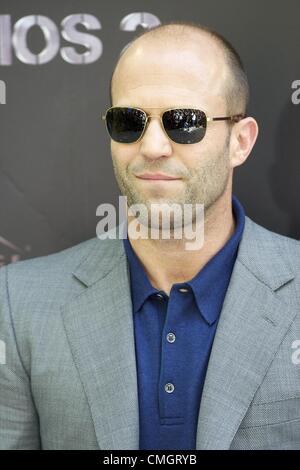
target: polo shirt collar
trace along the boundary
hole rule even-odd
[[[233,213],[235,220],[235,230],[231,237],[226,243],[191,280],[184,283],[176,284],[183,287],[187,285],[192,289],[198,309],[206,321],[210,324],[214,323],[217,319],[221,309],[237,254],[238,246],[242,236],[245,222],[245,213],[243,207],[234,194],[232,200]],[[160,291],[153,287],[148,278],[145,270],[141,262],[135,253],[127,236],[123,241],[126,254],[129,265],[132,304],[134,313],[138,312],[148,297],[152,295],[156,294]]]

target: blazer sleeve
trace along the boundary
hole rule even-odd
[[[7,275],[9,266],[0,267],[0,449],[8,450],[13,449],[40,449],[39,425],[37,412],[33,400],[30,384],[30,379],[23,364],[18,348],[18,343],[15,332],[13,316],[10,304],[10,295]]]

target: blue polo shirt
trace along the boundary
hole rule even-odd
[[[236,257],[245,222],[244,208],[233,194],[232,205],[236,226],[233,235],[205,266],[192,279],[185,282],[173,284],[169,295],[153,287],[150,282],[141,263],[135,253],[128,238],[123,240],[129,267],[134,323],[135,347],[137,363],[137,371],[139,406],[139,449],[166,450],[195,449],[198,417],[200,402],[211,349],[218,321]]]

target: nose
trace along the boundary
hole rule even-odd
[[[166,134],[162,126],[159,116],[152,116],[148,118],[147,126],[141,139],[140,148],[140,153],[144,156],[150,159],[157,159],[164,156],[165,157],[172,155],[172,146],[171,142],[169,138]]]

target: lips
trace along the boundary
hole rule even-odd
[[[167,175],[160,173],[150,174],[152,173],[145,173],[141,175],[136,175],[137,177],[141,179],[154,180],[175,180],[182,179],[174,176],[168,175]]]

